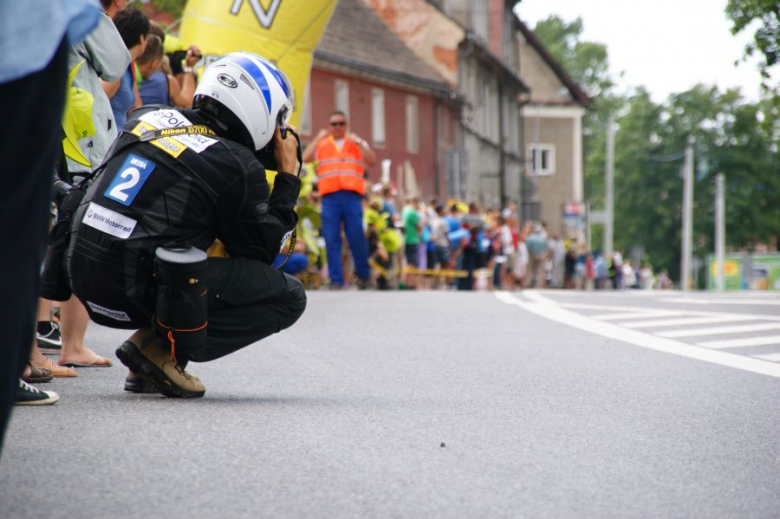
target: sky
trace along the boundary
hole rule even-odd
[[[756,67],[757,59],[733,65],[741,57],[746,44],[751,41],[753,30],[749,27],[737,36],[730,34],[731,23],[724,13],[728,0],[521,0],[514,10],[531,29],[537,22],[555,14],[569,23],[579,17],[583,20],[582,40],[606,44],[612,76],[623,89],[641,85],[646,87],[655,102],[664,102],[669,94],[686,91],[697,83],[715,84],[722,89],[738,87],[749,102],[757,101],[760,96],[760,75]],[[617,76],[621,71],[625,73],[622,79]]]

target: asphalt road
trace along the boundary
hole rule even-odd
[[[634,517],[777,518],[780,514],[780,361],[770,356],[779,352],[780,297],[750,294],[596,293],[313,292],[305,316],[291,329],[216,362],[190,365],[208,387],[205,399],[185,401],[122,392],[124,368],[80,369],[80,378],[46,384],[63,398],[55,407],[16,408],[0,464],[0,518],[166,517],[171,518],[295,517],[334,518]],[[92,349],[110,356],[128,333],[91,325],[87,338]],[[707,327],[733,329],[706,335]],[[723,346],[723,341],[743,341],[741,346]]]

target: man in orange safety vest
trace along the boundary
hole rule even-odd
[[[312,142],[308,144],[303,154],[303,162],[317,161],[316,170],[318,191],[322,199],[322,230],[325,241],[331,288],[336,289],[343,287],[344,277],[341,256],[342,243],[341,238],[341,226],[343,222],[346,237],[353,255],[360,287],[365,287],[368,282],[370,275],[368,260],[368,245],[363,228],[363,218],[362,199],[365,193],[366,167],[374,166],[376,159],[375,153],[366,141],[353,133],[348,133],[348,125],[346,115],[340,111],[333,111],[329,118],[329,129],[322,129]]]

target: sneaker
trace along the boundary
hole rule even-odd
[[[38,323],[37,330],[37,343],[39,348],[43,350],[56,350],[58,353],[62,348],[62,340],[59,326],[57,323],[49,321],[43,321]]]
[[[28,384],[21,379],[19,379],[19,385],[16,400],[16,405],[50,405],[59,401],[59,396],[57,393],[50,391],[42,391]]]
[[[150,377],[143,373],[135,373],[131,370],[125,380],[124,390],[130,392],[144,394],[158,393],[157,387]]]
[[[202,397],[205,393],[205,387],[197,377],[187,372],[171,358],[170,349],[164,339],[156,335],[149,329],[140,329],[116,350],[116,354],[122,363],[135,373],[142,373],[148,376],[161,392],[167,397],[188,398]]]

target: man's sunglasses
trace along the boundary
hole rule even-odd
[[[335,122],[330,122],[330,125],[335,127],[346,126],[346,122],[344,121],[337,121]]]

